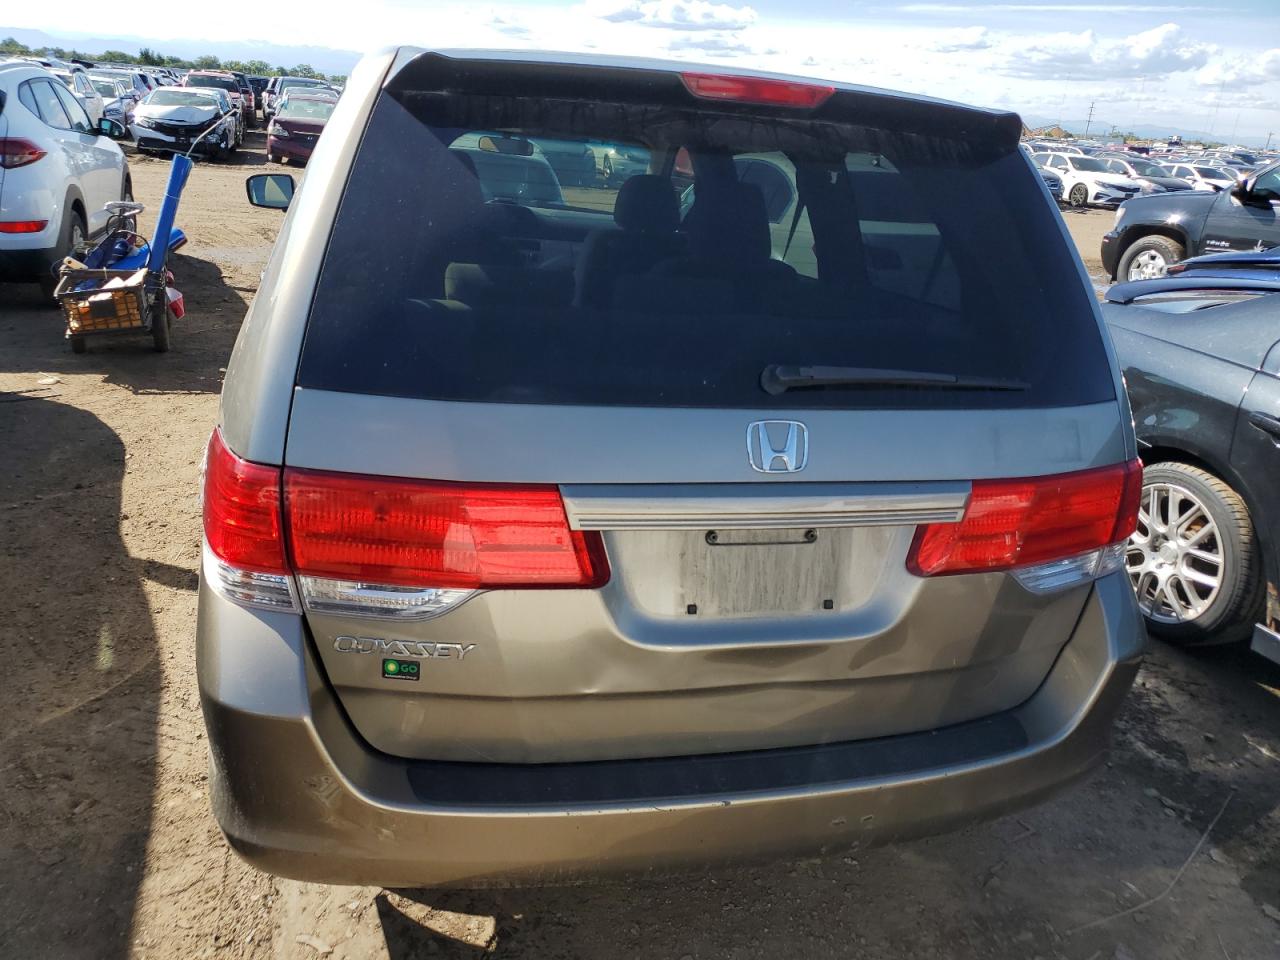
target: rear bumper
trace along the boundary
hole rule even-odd
[[[240,609],[201,585],[198,648],[199,681],[211,753],[213,810],[230,843],[249,862],[272,873],[311,881],[384,886],[534,884],[594,875],[801,853],[829,852],[937,832],[1033,803],[1087,773],[1105,755],[1111,723],[1136,671],[1145,635],[1127,581],[1119,574],[1097,583],[1076,630],[1039,690],[1023,706],[985,720],[921,734],[817,747],[665,760],[536,765],[465,764],[399,760],[370,750],[352,731],[318,669],[298,617]]]
[[[17,282],[27,282],[41,280],[51,275],[51,270],[58,254],[57,246],[44,249],[0,249],[0,281]]]

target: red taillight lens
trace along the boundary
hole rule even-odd
[[[285,492],[291,559],[297,574],[391,585],[476,589],[489,588],[599,587],[608,580],[608,569],[599,535],[570,530],[559,490],[553,486],[492,485],[405,480],[289,469],[285,471]]]
[[[33,163],[46,156],[47,152],[39,147],[36,143],[24,138],[0,138],[0,167],[7,169],[13,169]]]
[[[41,232],[48,224],[48,220],[34,220],[30,221],[0,221],[0,233],[11,234],[28,234]]]
[[[829,85],[814,84],[774,79],[742,76],[695,73],[681,73],[681,80],[692,95],[702,98],[811,109],[821,105],[834,94],[835,88]]]
[[[214,431],[208,446],[205,472],[203,505],[205,537],[213,553],[226,563],[241,570],[280,574],[289,573],[284,550],[281,503],[281,475],[279,469],[248,462],[238,457],[225,446],[219,429]]]
[[[1109,467],[1047,477],[974,482],[967,512],[960,522],[924,525],[918,530],[908,558],[908,569],[921,576],[1010,569],[1069,557],[1125,540],[1135,528],[1142,484],[1142,466],[1137,460]]]

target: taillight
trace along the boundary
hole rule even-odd
[[[38,233],[44,230],[48,224],[48,220],[31,220],[29,221],[0,221],[0,233],[11,234],[29,234]]]
[[[204,485],[204,531],[207,542],[217,557],[241,569],[275,573],[287,573],[283,536],[281,501],[281,477],[279,468],[252,463],[236,456],[225,446],[219,429],[214,431],[208,446]]]
[[[33,163],[47,155],[47,151],[40,148],[36,143],[24,138],[0,138],[0,167],[7,169],[13,169]]]
[[[701,98],[811,109],[821,105],[834,94],[835,87],[826,85],[757,77],[684,72],[680,76],[685,86],[692,95]]]
[[[294,573],[309,611],[384,618],[423,619],[449,610],[481,589],[596,588],[608,581],[609,571],[600,534],[570,530],[560,492],[553,486],[444,483],[271,467],[244,461],[229,450],[216,430],[207,449],[203,490],[204,529],[207,545],[205,573],[214,589],[236,601],[253,606],[297,609]]]
[[[285,470],[285,494],[292,565],[301,575],[397,586],[446,588],[470,590],[493,588],[599,587],[609,578],[599,534],[570,530],[559,490],[553,486],[497,485],[417,481],[289,469]]]
[[[962,573],[1014,570],[1026,587],[1037,590],[1053,589],[1109,572],[1123,563],[1123,544],[1135,527],[1141,494],[1142,468],[1137,460],[1124,464],[1048,477],[974,481],[969,504],[960,522],[923,525],[918,530],[907,561],[910,572],[923,577]]]
[[[298,609],[294,589],[285,558],[281,502],[281,473],[278,468],[252,463],[236,456],[224,444],[220,430],[213,431],[206,452],[202,499],[206,554],[203,569],[210,586],[225,596],[244,604],[275,609]]]

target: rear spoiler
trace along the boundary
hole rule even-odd
[[[1016,149],[1024,126],[1016,113],[989,110],[888,91],[764,74],[738,73],[707,74],[704,67],[692,67],[694,74],[681,64],[650,65],[641,59],[632,64],[571,62],[561,62],[488,56],[452,56],[436,52],[422,52],[389,79],[385,89],[391,93],[464,93],[482,96],[506,97],[517,91],[522,98],[579,100],[585,92],[607,91],[608,98],[614,102],[688,107],[713,104],[721,112],[804,119],[888,129],[896,132],[970,142],[1005,152]],[[808,109],[791,104],[744,101],[696,95],[686,77],[711,78],[829,90],[829,96],[811,98],[817,103]]]

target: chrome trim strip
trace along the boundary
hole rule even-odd
[[[807,527],[853,527],[958,522],[967,504],[971,486],[968,482],[918,483],[787,484],[786,492],[745,484],[635,485],[567,485],[560,487],[571,529],[584,531],[602,530],[771,529]]]

